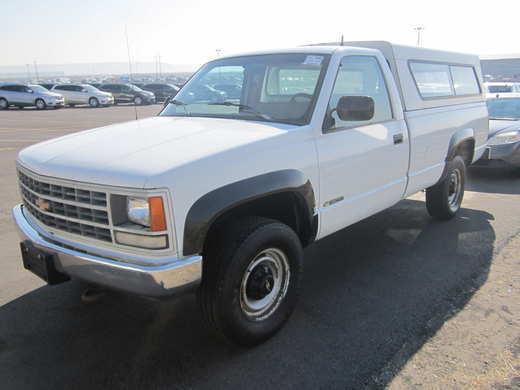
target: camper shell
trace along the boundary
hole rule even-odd
[[[386,59],[395,79],[405,111],[409,111],[446,106],[460,104],[481,102],[485,96],[481,74],[480,60],[477,55],[467,54],[394,44],[384,41],[353,41],[351,42],[337,42],[316,44],[315,46],[344,46],[368,48],[379,50]],[[440,64],[455,66],[471,67],[478,84],[478,93],[458,95],[454,93],[448,96],[422,97],[417,85],[417,81],[414,77],[411,67],[413,63]],[[453,88],[453,77],[450,70],[450,79]]]

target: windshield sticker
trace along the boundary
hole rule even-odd
[[[321,64],[323,60],[323,56],[313,55],[308,55],[307,57],[306,55],[305,61],[302,63],[305,65],[321,65]]]

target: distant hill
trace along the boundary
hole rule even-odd
[[[129,70],[128,63],[120,62],[122,63],[88,63],[66,64],[38,64],[37,66],[40,77],[64,76],[83,75],[104,75],[111,74],[115,75],[128,74]],[[16,65],[14,66],[0,66],[0,78],[10,78],[25,77],[27,74],[27,65]],[[161,73],[188,72],[192,72],[197,69],[198,65],[176,64],[171,64],[161,63]],[[132,73],[156,73],[156,64],[152,62],[138,62],[132,64]],[[29,72],[34,75],[35,69],[34,64],[29,64]]]

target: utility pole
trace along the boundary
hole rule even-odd
[[[29,64],[26,64],[27,74],[28,83],[32,82],[31,81],[31,77],[30,66]]]
[[[36,82],[39,82],[39,74],[36,60],[34,60],[34,66],[36,77]]]
[[[130,53],[128,36],[127,27],[125,24],[125,33],[127,49],[128,58],[129,68],[129,81],[132,82],[132,70]]]
[[[159,77],[162,78],[162,72],[161,57],[159,53],[158,55],[158,59],[159,73]]]
[[[417,46],[421,46],[421,33],[424,29],[424,27],[422,26],[416,26],[418,27],[414,27],[414,29],[417,33]]]

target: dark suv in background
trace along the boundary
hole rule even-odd
[[[175,96],[179,90],[178,87],[171,84],[163,83],[151,83],[143,86],[142,89],[147,91],[154,92],[157,102],[164,102],[167,98]]]
[[[103,84],[98,88],[103,91],[113,93],[115,103],[134,103],[137,105],[147,104],[151,104],[155,103],[155,95],[151,92],[143,90],[139,88],[132,84],[114,83],[107,84]]]

